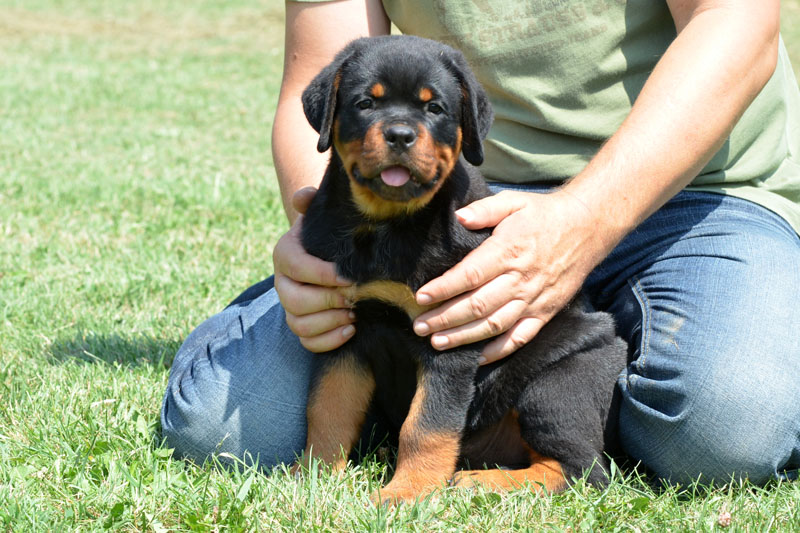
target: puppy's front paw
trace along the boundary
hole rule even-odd
[[[413,504],[427,496],[439,486],[432,484],[417,484],[405,482],[398,482],[392,481],[384,487],[373,492],[370,499],[375,506],[386,506],[391,508],[403,503]]]

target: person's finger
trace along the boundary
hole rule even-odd
[[[276,275],[275,280],[275,287],[282,305],[288,311],[296,315],[304,315],[332,309],[347,309],[352,305],[345,291],[340,289],[315,285],[299,283],[288,276]]]
[[[497,226],[500,222],[511,214],[523,208],[525,204],[520,196],[510,191],[504,191],[495,195],[483,198],[472,203],[456,211],[455,213],[459,221],[464,227],[474,230]]]
[[[526,317],[521,319],[504,333],[491,341],[485,346],[479,361],[481,365],[491,363],[506,357],[521,348],[535,337],[546,323],[546,321],[535,317]]]
[[[414,322],[413,327],[416,334],[422,336],[442,331],[469,323],[487,316],[507,304],[512,293],[513,280],[510,274],[504,273],[478,288],[459,297],[452,299],[417,317]]]
[[[431,345],[438,350],[443,350],[488,339],[504,332],[513,326],[525,309],[525,303],[515,299],[486,317],[461,326],[431,335]]]
[[[308,350],[315,353],[321,353],[330,351],[339,348],[355,334],[355,327],[351,323],[337,328],[320,335],[312,337],[300,337],[299,339],[302,345]]]
[[[321,335],[342,326],[345,326],[354,322],[355,316],[352,311],[341,309],[331,309],[306,315],[295,315],[285,310],[287,326],[299,337],[304,337],[309,338]]]
[[[292,207],[301,214],[305,214],[310,204],[317,192],[317,188],[312,186],[307,186],[296,191],[291,198]]]
[[[509,267],[503,262],[503,257],[506,253],[499,239],[494,239],[490,237],[473,250],[462,260],[439,277],[428,282],[417,291],[416,296],[417,303],[421,305],[428,305],[446,300],[479,287],[506,271]]]
[[[294,225],[290,231],[280,239],[273,253],[273,260],[275,272],[280,273],[299,282],[333,287],[340,286],[350,286],[351,282],[338,275],[335,264],[331,262],[324,261],[307,253],[300,243],[298,223]]]

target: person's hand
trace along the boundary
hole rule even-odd
[[[419,316],[414,323],[414,331],[419,335],[433,334],[430,341],[433,347],[440,350],[495,337],[484,349],[480,363],[486,364],[507,356],[531,340],[547,322],[573,298],[590,272],[610,250],[587,206],[562,189],[547,194],[507,191],[475,202],[455,212],[463,227],[473,230],[496,226],[491,236],[446,273],[422,286],[417,293],[417,302],[422,305],[443,302],[440,306]]]
[[[334,263],[324,261],[307,253],[301,243],[301,231],[303,216],[316,192],[316,188],[306,187],[296,192],[292,199],[293,206],[300,214],[287,233],[280,238],[273,252],[275,287],[285,312],[288,326],[299,338],[302,345],[310,351],[318,353],[332,350],[344,344],[355,332],[353,324],[355,317],[351,310],[351,303],[348,298],[348,290],[352,283],[338,276]]]

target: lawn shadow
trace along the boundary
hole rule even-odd
[[[62,363],[72,361],[80,361],[91,363],[117,364],[123,366],[149,366],[162,369],[167,369],[171,366],[172,360],[181,343],[180,339],[168,340],[155,338],[147,335],[132,335],[85,333],[79,332],[72,337],[57,339],[50,345],[50,352],[55,362]]]

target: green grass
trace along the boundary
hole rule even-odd
[[[335,479],[321,474],[299,482],[281,470],[268,478],[247,467],[234,471],[177,462],[159,445],[157,419],[171,359],[186,333],[249,284],[271,273],[271,248],[285,228],[269,148],[269,134],[282,64],[282,4],[276,1],[232,0],[106,2],[102,0],[5,0],[0,5],[0,525],[8,531],[93,530],[314,530],[323,531],[400,530],[439,531],[534,530],[715,530],[730,512],[732,530],[800,530],[798,484],[776,484],[762,489],[745,484],[712,490],[653,489],[636,477],[619,478],[605,492],[579,486],[555,497],[535,498],[523,492],[503,496],[448,490],[421,504],[388,511],[366,505],[368,495],[386,475],[383,464],[370,460]],[[800,0],[783,1],[785,39],[800,67]]]

